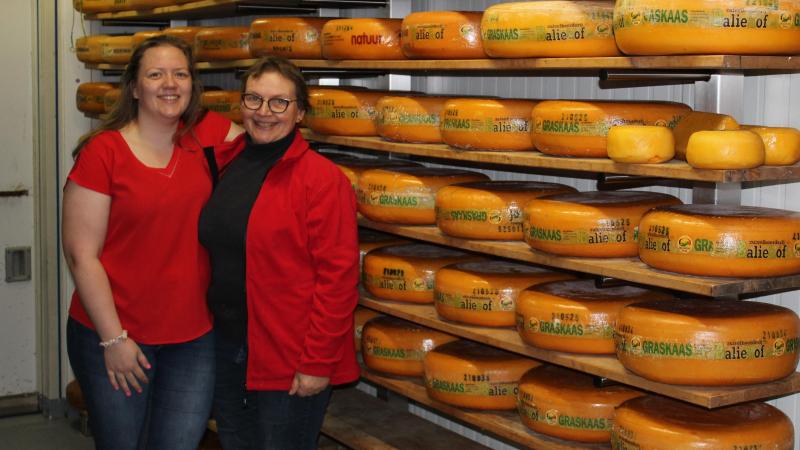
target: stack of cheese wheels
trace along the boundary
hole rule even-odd
[[[321,35],[323,26],[329,19],[309,17],[268,17],[254,20],[250,25],[249,38],[249,46],[251,55],[257,57],[271,55],[294,59],[322,59]]]
[[[641,219],[639,235],[639,258],[648,265],[663,270],[694,275],[733,277],[770,277],[800,273],[800,213],[778,209],[755,207],[715,205],[681,205],[654,209]]]
[[[615,354],[615,347],[613,334],[618,315],[622,307],[639,301],[670,299],[670,295],[660,292],[632,286],[621,286],[598,288],[593,280],[571,280],[546,283],[533,286],[521,292],[516,305],[516,322],[518,331],[523,341],[539,348],[575,353],[598,354]]]
[[[681,204],[680,200],[670,195],[650,192],[628,191],[598,192],[590,192],[559,194],[532,199],[524,209],[523,229],[524,239],[532,248],[560,255],[588,257],[629,257],[638,255],[637,230],[642,215],[652,208],[659,206]]]
[[[163,35],[163,30],[148,30],[146,31],[142,31],[134,33],[132,37],[132,43],[134,49],[140,45],[141,43],[150,38],[158,36]]]
[[[675,154],[675,144],[672,130],[666,127],[651,125],[618,125],[610,128],[607,137],[607,156],[615,162],[640,164],[645,163],[661,163],[671,160]]]
[[[499,327],[513,327],[515,322],[515,307],[519,292],[533,285],[556,280],[571,279],[572,275],[521,264],[498,260],[460,263],[443,267],[436,272],[434,286],[434,295],[436,310],[440,317],[450,320],[475,325]]]
[[[610,442],[614,409],[625,401],[644,395],[640,392],[621,385],[615,385],[604,387],[595,387],[592,376],[567,369],[549,365],[541,365],[524,374],[519,383],[518,403],[517,407],[522,423],[537,432],[563,439],[585,442]]]
[[[481,40],[480,25],[482,12],[440,11],[413,12],[402,19],[401,34],[402,49],[406,57],[414,59],[473,59],[486,57]]]
[[[516,406],[519,380],[525,372],[541,364],[536,361],[494,348],[463,339],[442,345],[427,353],[423,362],[426,390],[430,398],[452,405],[483,410],[513,410]]]
[[[541,153],[560,156],[587,157],[607,157],[607,133],[612,126],[628,124],[663,126],[673,128],[691,109],[682,103],[664,102],[583,101],[559,101],[552,100],[539,102],[533,110],[533,121],[532,142]]]
[[[488,181],[480,182],[460,183],[444,187],[436,195],[436,224],[442,232],[452,236],[475,239],[522,240],[523,207],[533,199],[546,195],[575,192],[574,188],[562,184],[530,181]]]
[[[791,309],[771,304],[751,301],[680,299],[676,300],[643,302],[625,306],[620,312],[615,329],[615,338],[618,359],[627,369],[648,379],[670,384],[720,386],[762,383],[783,378],[794,372],[798,362],[798,341],[800,334],[800,319]]]
[[[753,132],[746,130],[726,130],[722,131],[699,131],[692,134],[686,148],[686,162],[694,168],[709,169],[747,169],[757,167],[763,164],[765,160],[765,151],[764,144],[760,136]]]
[[[520,100],[477,98],[453,98],[445,103],[440,125],[442,138],[447,144],[457,148],[508,151],[522,151],[533,150],[531,139],[531,112],[537,102],[530,100]]]
[[[387,95],[387,91],[380,91],[361,89],[310,87],[309,92],[310,110],[306,112],[304,124],[316,132],[329,135],[360,136],[374,136],[378,135],[375,123],[376,113],[376,104],[381,97]]]
[[[407,321],[386,315],[368,320],[363,327],[361,349],[365,365],[370,369],[395,375],[408,376],[423,376],[423,361],[426,354],[437,347],[450,342],[457,341],[456,337]]]
[[[686,150],[689,140],[694,133],[699,131],[716,130],[738,130],[740,126],[733,117],[724,114],[710,113],[698,111],[692,111],[687,114],[674,126],[673,133],[675,141],[675,157],[682,160],[686,160]]]
[[[198,61],[216,61],[246,59],[250,58],[249,45],[249,27],[206,27],[199,31],[195,34],[194,43],[195,56]]]
[[[350,19],[335,19],[327,21],[322,29],[322,54],[325,59],[378,60],[394,60],[405,59],[401,45],[401,29],[402,19],[376,18],[352,18]]]
[[[110,113],[116,106],[118,101],[121,96],[121,89],[116,87],[109,90],[104,94],[103,101],[104,109],[104,113]]]
[[[363,267],[363,260],[365,255],[372,250],[388,246],[408,243],[409,241],[396,236],[368,229],[360,228],[358,232],[358,239],[360,256],[359,259],[359,267]]]
[[[448,97],[414,95],[404,96],[395,96],[389,95],[380,98],[376,105],[376,126],[377,132],[382,138],[393,141],[416,143],[443,143],[440,131],[440,115]]]
[[[397,167],[418,167],[421,165],[411,161],[397,160],[377,159],[351,158],[339,158],[334,163],[340,168],[351,183],[355,191],[357,191],[359,179],[362,173],[368,170],[379,168],[385,168],[389,169]]]
[[[511,58],[538,57],[569,57],[614,56],[619,54],[614,38],[612,29],[614,1],[539,1],[503,3],[487,8],[482,17],[481,32],[485,51],[490,57]]]
[[[753,1],[749,0],[622,0],[617,2],[615,10],[614,33],[618,47],[626,54],[639,55],[702,54],[797,54],[800,50],[800,28],[796,19],[800,13],[800,3],[794,0]]]
[[[98,64],[103,62],[103,41],[110,36],[104,35],[90,35],[77,38],[75,42],[76,56],[79,61],[89,64]]]
[[[753,402],[709,410],[682,402],[658,396],[643,396],[625,402],[616,409],[611,439],[612,448],[616,450],[635,449],[646,450],[669,449],[752,449],[791,450],[794,445],[794,434],[792,421],[778,409],[765,403]]]
[[[170,27],[163,30],[163,35],[171,36],[184,41],[190,46],[194,48],[195,38],[198,32],[204,29],[204,27],[192,26],[181,26],[179,27]]]
[[[205,90],[201,97],[201,103],[203,107],[220,114],[232,121],[238,123],[242,123],[242,118],[240,102],[241,92],[233,90]]]
[[[129,62],[134,46],[133,35],[119,35],[117,36],[107,36],[101,39],[102,62],[109,64],[126,64]]]
[[[94,114],[101,114],[105,112],[104,101],[104,97],[107,92],[115,88],[115,84],[104,82],[89,82],[82,83],[78,86],[76,94],[76,101],[77,109],[85,113]]]
[[[413,303],[433,303],[433,290],[436,271],[447,265],[462,262],[480,260],[480,257],[452,249],[425,244],[406,244],[385,247],[371,251],[365,255],[363,263],[363,285],[369,293],[381,298]]]
[[[451,184],[474,181],[487,181],[488,177],[481,173],[457,169],[420,167],[397,167],[391,168],[367,170],[360,175],[357,188],[358,211],[366,217],[379,222],[421,225],[431,225],[436,223],[435,203],[437,192],[443,187]]]
[[[358,306],[354,312],[354,330],[355,346],[356,352],[360,352],[362,340],[363,328],[366,322],[374,318],[384,316],[380,313],[371,309]]]
[[[792,165],[800,161],[800,131],[794,128],[782,127],[767,127],[745,125],[741,127],[758,134],[764,144],[765,156],[764,164],[774,166]]]

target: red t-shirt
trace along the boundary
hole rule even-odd
[[[100,258],[108,276],[117,312],[123,327],[135,341],[147,344],[161,344],[183,342],[199,337],[212,329],[212,320],[206,305],[206,292],[209,281],[209,264],[207,254],[198,241],[198,217],[211,192],[211,179],[202,148],[223,142],[230,128],[230,120],[210,111],[195,127],[193,139],[188,133],[177,146],[166,168],[149,168],[136,158],[118,130],[102,132],[83,147],[68,178],[79,185],[111,197],[107,233]],[[84,325],[94,329],[76,290],[72,297],[70,316]]]

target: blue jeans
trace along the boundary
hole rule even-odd
[[[331,393],[330,386],[318,394],[308,397],[290,396],[287,391],[258,391],[246,389],[247,351],[246,346],[229,342],[217,333],[216,353],[217,357],[217,371],[213,415],[217,422],[218,434],[224,450],[316,450],[317,440]]]
[[[139,345],[152,367],[144,371],[150,383],[141,384],[143,391],[140,395],[133,391],[131,397],[126,397],[122,390],[115,391],[109,381],[98,334],[71,318],[67,325],[67,344],[70,363],[84,395],[97,450],[196,450],[206,428],[212,402],[215,368],[213,331],[186,343],[159,345]]]

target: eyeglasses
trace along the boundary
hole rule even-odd
[[[296,99],[288,99],[277,97],[266,99],[256,94],[250,93],[243,93],[241,97],[242,104],[248,109],[256,111],[260,109],[265,102],[272,113],[282,113],[286,111],[291,103],[297,101]]]

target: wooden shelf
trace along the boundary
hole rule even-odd
[[[435,329],[533,358],[613,380],[624,384],[684,401],[708,408],[715,408],[750,401],[792,394],[800,391],[800,373],[796,372],[783,380],[763,384],[733,387],[706,387],[669,385],[648,380],[627,371],[613,355],[593,355],[575,354],[545,350],[528,345],[523,342],[516,330],[509,328],[493,328],[462,325],[440,319],[437,314],[433,305],[412,304],[376,299],[362,293],[360,304],[371,309],[404,319]]]

